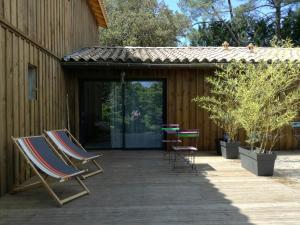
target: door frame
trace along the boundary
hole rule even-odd
[[[79,122],[78,126],[79,128],[79,139],[81,143],[83,140],[83,136],[84,128],[82,128],[81,120],[81,116],[84,105],[83,103],[84,101],[84,83],[89,81],[100,82],[120,82],[121,84],[121,80],[116,78],[109,79],[105,78],[78,78],[79,86]],[[160,148],[125,148],[126,145],[125,140],[125,129],[126,131],[125,122],[125,87],[123,84],[121,93],[122,101],[122,118],[123,122],[122,143],[122,147],[120,148],[108,148],[110,149],[104,148],[89,148],[86,150],[142,150],[161,150],[165,149],[163,143]],[[137,81],[159,81],[163,83],[162,88],[163,86],[162,95],[162,101],[163,107],[162,114],[162,122],[166,124],[167,118],[167,79],[165,78],[137,78],[133,77],[127,78],[125,76],[124,82]]]

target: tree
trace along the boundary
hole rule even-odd
[[[221,46],[222,44],[225,40],[229,42],[230,43],[234,43],[234,42],[226,27],[223,22],[219,21],[213,21],[209,23],[203,23],[202,25],[198,25],[198,29],[192,29],[188,35],[188,37],[192,46]]]
[[[179,6],[191,19],[195,23],[188,35],[192,45],[215,45],[219,46],[225,41],[229,42],[231,46],[244,46],[251,42],[259,46],[268,46],[274,35],[279,40],[290,38],[294,43],[298,44],[299,34],[299,11],[296,6],[299,6],[300,0],[251,0],[235,1],[233,6],[233,1],[215,0],[180,0]]]
[[[298,9],[294,11],[293,10],[289,10],[287,16],[283,19],[282,24],[282,29],[281,34],[283,39],[289,39],[297,46],[299,46],[300,44],[300,9]]]
[[[180,44],[180,36],[185,35],[190,25],[189,19],[184,15],[178,12],[174,12],[167,7],[164,2],[157,3],[159,2],[156,0],[106,0],[107,11],[110,24],[108,29],[101,29],[100,44],[104,46],[175,46]]]
[[[274,22],[275,28],[275,33],[278,40],[282,40],[282,32],[281,34],[282,26],[282,21],[283,17],[287,12],[289,9],[300,4],[300,0],[247,0],[249,1],[245,4],[244,11],[251,13],[254,12],[261,15],[265,18],[267,17],[271,18]]]
[[[248,16],[236,16],[235,19],[237,25],[233,28],[234,32],[239,34],[240,44],[245,46],[249,43],[253,43],[259,46],[269,46],[270,41],[274,35],[274,31],[272,25],[268,24],[264,19],[255,19]],[[238,46],[234,41],[227,28],[224,24],[229,22],[217,21],[210,21],[209,23],[205,23],[198,25],[198,29],[193,29],[189,32],[188,37],[190,41],[192,46],[221,46],[224,41],[228,42],[233,46]]]
[[[204,0],[200,1],[196,0],[180,0],[179,5],[182,10],[189,15],[192,19],[197,21],[197,23],[201,23],[201,21],[199,21],[199,18],[204,19],[209,18],[210,20],[217,21],[221,22],[226,28],[235,44],[240,46],[240,42],[239,33],[235,32],[233,28],[235,24],[234,21],[234,13],[232,4],[231,0],[227,0],[225,5],[223,0]],[[229,16],[230,19],[228,23],[226,21],[226,16]]]

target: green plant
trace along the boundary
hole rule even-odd
[[[238,62],[234,62],[222,67],[216,71],[215,76],[206,78],[206,82],[210,85],[210,96],[198,96],[191,101],[196,103],[198,107],[205,109],[209,113],[209,117],[220,127],[224,129],[225,133],[229,136],[229,140],[233,141],[237,140],[237,136],[240,125],[235,117],[237,115],[236,111],[238,106],[238,102],[236,100],[236,93],[238,84],[238,80],[241,74],[239,69],[242,64]]]
[[[258,147],[258,151],[262,153],[270,152],[274,146],[279,137],[280,129],[285,126],[289,125],[292,120],[297,116],[299,108],[300,91],[298,82],[299,80],[300,68],[299,63],[291,62],[276,62],[268,63],[262,61],[256,64],[240,64],[238,69],[241,74],[238,78],[237,76],[238,83],[235,94],[238,105],[235,117],[246,132],[247,136],[247,142],[250,144],[251,148]]]

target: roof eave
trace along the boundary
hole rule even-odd
[[[88,61],[82,62],[68,62],[62,61],[61,64],[63,67],[68,68],[88,67],[99,68],[109,67],[112,68],[133,68],[131,69],[140,68],[169,68],[167,69],[176,68],[216,68],[225,63],[176,63],[178,64],[172,63],[167,64],[165,63],[127,63],[107,62],[92,62]]]
[[[106,28],[108,27],[108,23],[107,14],[104,5],[103,0],[87,0],[89,6],[95,19],[97,25],[101,27]]]

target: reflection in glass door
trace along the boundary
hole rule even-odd
[[[163,81],[126,81],[123,83],[115,81],[84,81],[82,85],[80,120],[80,137],[81,141],[87,149],[153,149],[162,148],[160,128],[163,121]]]
[[[83,94],[81,102],[80,124],[81,140],[85,147],[89,149],[122,148],[123,144],[122,138],[123,138],[122,104],[121,85],[119,82],[109,82],[87,81],[83,85]]]
[[[125,89],[125,148],[161,148],[161,139],[160,128],[163,121],[163,82],[159,81],[133,81],[129,82],[126,82]]]

